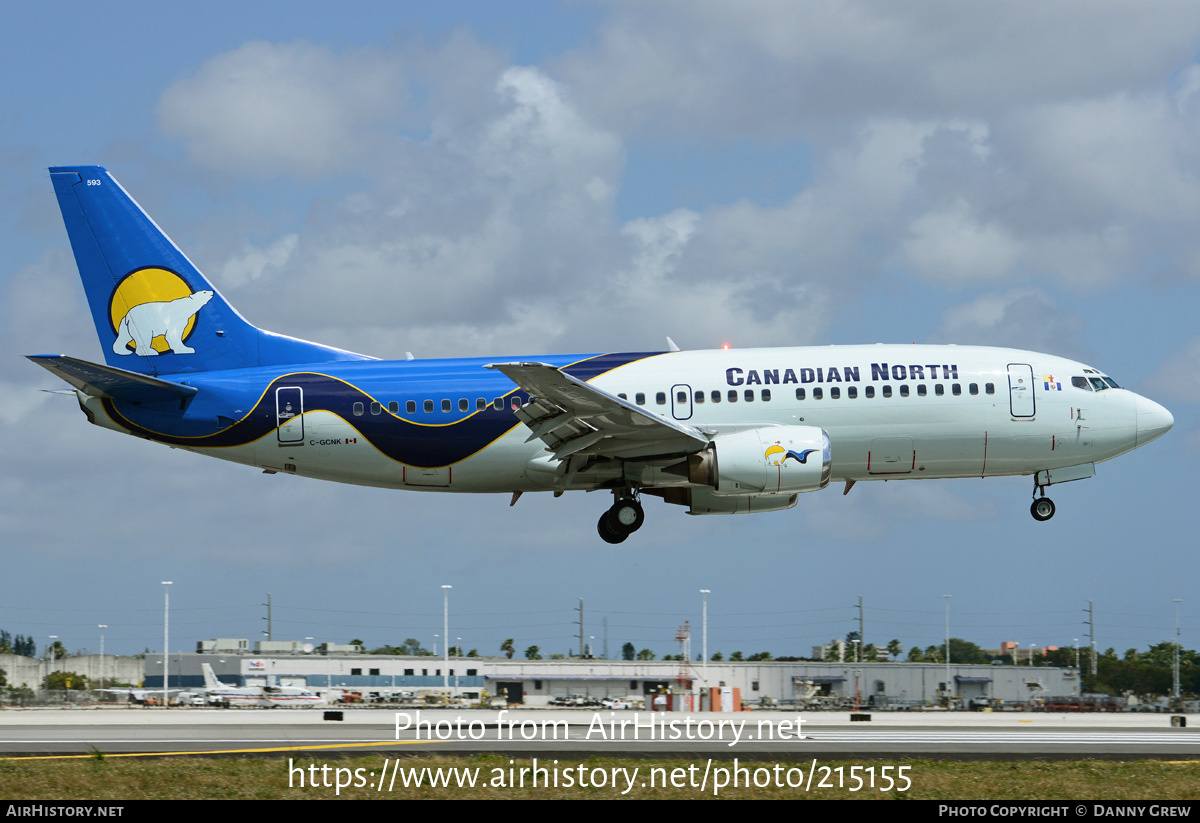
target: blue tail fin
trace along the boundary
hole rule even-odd
[[[276,365],[287,365],[373,358],[260,330],[241,317],[105,169],[97,166],[50,167],[50,174],[107,363],[121,369],[152,375]]]

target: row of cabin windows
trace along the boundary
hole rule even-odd
[[[475,400],[475,411],[484,411],[490,407],[500,411],[504,409],[506,404],[505,398],[498,397],[491,401],[485,398],[480,397]],[[458,411],[467,412],[471,410],[471,404],[468,398],[459,398],[457,402]],[[453,412],[454,402],[449,399],[441,399],[440,404],[441,411],[445,413]],[[425,399],[422,404],[423,413],[432,413],[435,409],[435,401],[431,399]],[[366,411],[365,403],[355,402],[352,407],[353,415],[362,416]],[[410,400],[405,403],[405,411],[409,414],[415,414],[418,408],[417,401]],[[382,406],[378,401],[370,402],[370,414],[377,415],[382,414]],[[387,405],[388,411],[392,414],[399,414],[399,401],[390,401]],[[521,407],[521,400],[514,395],[509,402],[513,411]]]
[[[732,403],[742,399],[746,402],[752,402],[759,398],[765,402],[772,400],[772,390],[763,388],[757,392],[753,389],[729,389],[723,394],[721,390],[713,390],[708,394],[702,390],[695,391],[693,398],[695,403],[702,404],[709,400],[713,403],[720,403],[723,399]],[[804,400],[810,397],[816,400],[824,399],[824,387],[813,387],[809,396],[807,388],[800,387],[795,390],[796,400]],[[829,387],[829,398],[836,400],[842,397],[842,387]],[[667,393],[658,391],[655,396],[655,403],[660,406],[667,404]],[[855,400],[859,395],[858,386],[847,386],[846,397]],[[916,396],[923,397],[928,396],[928,387],[924,384],[916,384]],[[676,404],[688,403],[687,391],[676,391]],[[893,386],[884,384],[881,389],[881,396],[886,398],[893,397]],[[634,394],[634,402],[639,405],[646,405],[646,393],[639,392]],[[864,388],[864,397],[871,398],[876,397],[876,386],[869,385]],[[911,390],[908,384],[898,386],[899,396],[910,397]],[[971,383],[967,385],[968,394],[977,396],[980,392],[979,384]],[[963,393],[962,384],[954,383],[951,387],[951,394],[958,397]],[[934,384],[934,396],[945,396],[944,384]],[[995,383],[985,383],[984,394],[995,395]],[[620,393],[619,398],[628,399],[627,393]]]
[[[925,384],[916,384],[916,396],[921,397],[927,396],[929,390]],[[893,396],[893,386],[884,384],[881,388],[881,396],[887,398]],[[979,383],[971,383],[967,385],[968,395],[978,395],[980,391]],[[910,397],[910,386],[902,383],[898,388],[900,397]],[[812,389],[811,398],[818,400],[823,399],[823,390],[820,386]],[[848,398],[855,399],[858,395],[858,387],[849,385],[846,390]],[[864,389],[864,397],[871,398],[876,396],[876,387],[868,385]],[[951,387],[951,395],[956,396],[962,396],[962,384],[954,383]],[[934,384],[934,396],[945,396],[945,386],[941,384]],[[831,387],[829,391],[830,399],[839,399],[841,395],[840,387]],[[985,383],[983,392],[988,395],[995,395],[995,383]],[[796,388],[796,400],[806,400],[806,388]]]
[[[490,402],[486,398],[478,397],[475,402],[475,411],[483,411],[491,407],[499,411],[505,408],[505,398],[499,396]],[[724,396],[728,403],[739,402],[739,389],[729,389]],[[755,402],[756,390],[744,389],[740,393],[745,402]],[[458,398],[458,412],[470,412],[470,401],[466,398]],[[712,390],[707,397],[713,403],[721,403],[723,398],[721,390]],[[667,392],[656,392],[654,404],[662,406],[667,405]],[[441,399],[440,404],[442,413],[453,412],[453,400]],[[426,414],[435,411],[435,400],[425,399],[421,407]],[[769,402],[772,398],[772,390],[764,388],[757,392],[763,402]],[[360,417],[365,413],[365,404],[356,401],[353,405],[353,414]],[[706,392],[702,390],[696,390],[693,398],[695,403],[702,404],[706,402]],[[811,391],[812,399],[819,400],[824,398],[824,387],[814,387]],[[405,412],[414,415],[417,411],[417,401],[410,400],[405,403]],[[855,400],[858,396],[858,386],[846,386],[846,397]],[[809,390],[799,386],[795,391],[796,400],[806,400]],[[687,391],[676,391],[676,404],[688,403]],[[836,400],[841,398],[841,387],[829,387],[829,397]],[[370,414],[377,415],[382,414],[382,405],[375,401],[370,404]],[[869,385],[864,388],[864,397],[871,398],[876,397],[876,386]],[[893,386],[884,384],[881,388],[881,395],[886,398],[893,396]],[[646,405],[646,394],[638,391],[634,396],[634,402],[639,405]],[[916,384],[916,396],[923,397],[928,395],[926,384]],[[391,414],[399,414],[399,403],[391,400],[386,407]],[[910,397],[909,384],[901,384],[898,388],[900,397]],[[951,386],[951,395],[958,396],[962,395],[962,385],[954,382]],[[969,395],[979,395],[979,383],[970,383],[967,387]],[[508,402],[513,410],[521,408],[521,400],[513,395]],[[934,385],[934,395],[940,397],[945,395],[945,386],[939,383]],[[985,383],[984,394],[995,395],[995,383]],[[619,397],[628,400],[628,394],[620,392]]]

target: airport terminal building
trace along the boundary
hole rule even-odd
[[[349,692],[367,701],[453,697],[473,701],[485,696],[506,698],[507,703],[533,707],[557,705],[569,697],[642,699],[659,693],[699,695],[711,688],[738,688],[743,704],[840,708],[855,701],[864,706],[899,708],[936,704],[948,694],[963,702],[979,699],[1020,704],[1048,696],[1075,696],[1081,691],[1077,669],[1036,666],[862,662],[730,662],[632,661],[601,659],[510,660],[501,657],[444,659],[430,656],[387,656],[345,652],[336,648],[306,653],[270,654],[217,645],[198,653],[172,653],[168,658],[168,686],[185,688],[203,686],[202,663],[210,664],[218,678],[229,685],[303,686],[318,692]],[[145,687],[162,687],[163,661],[160,653],[145,656]]]

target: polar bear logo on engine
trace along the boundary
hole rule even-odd
[[[160,353],[152,345],[153,338],[163,336],[169,350],[175,354],[191,354],[196,350],[184,344],[183,339],[189,322],[196,314],[215,294],[210,290],[201,290],[175,300],[143,303],[132,307],[117,324],[117,338],[113,345],[113,351],[119,355],[155,356]],[[135,347],[131,352],[127,345],[132,342]]]

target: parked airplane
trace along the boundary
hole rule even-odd
[[[263,707],[288,706],[312,706],[326,702],[321,696],[305,688],[290,686],[250,686],[240,687],[227,685],[218,680],[210,664],[202,663],[205,685],[205,699],[208,704],[228,707],[232,705],[247,705]]]
[[[644,523],[641,495],[654,495],[696,514],[752,513],[792,508],[799,493],[822,490],[835,478],[850,487],[859,480],[1032,475],[1032,516],[1047,521],[1056,511],[1044,488],[1094,475],[1094,466],[1161,437],[1174,424],[1170,412],[1092,367],[1061,357],[1012,349],[955,346],[871,345],[733,350],[654,352],[386,361],[257,329],[238,314],[105,169],[93,165],[49,169],[105,356],[106,366],[58,354],[29,358],[70,383],[88,420],[99,426],[263,469],[348,483],[422,491],[511,493],[513,505],[524,491],[611,490],[615,502],[599,519],[598,532],[609,543],[620,543]]]

